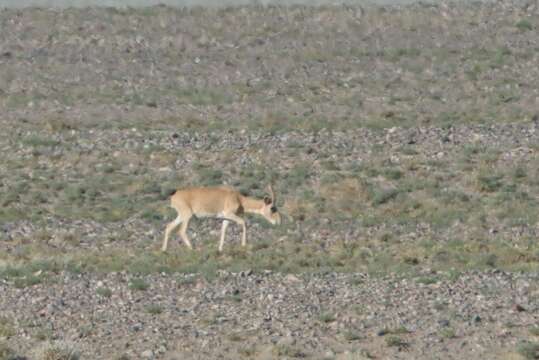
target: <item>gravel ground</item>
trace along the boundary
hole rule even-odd
[[[113,359],[123,355],[133,358],[197,359],[206,358],[249,358],[264,359],[305,357],[319,359],[391,358],[396,359],[432,358],[447,359],[517,358],[517,343],[534,337],[528,332],[538,322],[539,291],[537,275],[515,274],[495,270],[486,272],[471,272],[449,279],[446,274],[429,272],[423,275],[433,281],[416,281],[393,276],[374,278],[361,274],[280,275],[269,272],[258,274],[250,272],[233,273],[222,271],[210,282],[196,276],[149,276],[142,278],[149,287],[145,290],[132,289],[133,277],[120,273],[112,273],[105,276],[60,274],[54,283],[18,289],[5,282],[0,285],[2,314],[18,327],[12,346],[21,354],[32,354],[39,334],[46,332],[52,341],[58,339],[80,351],[82,358]],[[108,294],[98,290],[103,288],[109,289]]]

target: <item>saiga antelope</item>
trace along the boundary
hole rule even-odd
[[[272,224],[280,224],[281,218],[279,213],[275,205],[275,196],[271,186],[267,187],[271,197],[265,196],[262,200],[255,198],[241,195],[239,192],[228,186],[206,187],[194,187],[178,190],[171,195],[171,207],[175,209],[178,215],[175,220],[170,223],[166,226],[165,236],[162,248],[163,252],[167,250],[169,235],[175,228],[181,224],[179,234],[186,246],[191,249],[193,248],[187,233],[189,222],[193,215],[197,217],[216,217],[224,220],[222,226],[219,247],[219,253],[223,250],[225,235],[228,225],[232,221],[242,226],[242,236],[241,245],[246,247],[246,225],[245,220],[240,216],[246,213],[252,213],[261,215]]]

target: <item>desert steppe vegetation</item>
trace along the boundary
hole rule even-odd
[[[396,6],[253,6],[217,8],[168,8],[0,9],[0,359],[293,359],[536,359],[539,355],[539,247],[538,243],[539,149],[539,9],[534,2],[501,1],[490,3],[449,3]],[[250,216],[248,247],[240,247],[240,227],[230,225],[224,253],[218,253],[219,220],[193,220],[189,233],[196,249],[190,252],[175,235],[166,254],[160,251],[165,226],[174,216],[167,197],[173,189],[186,186],[226,184],[261,198],[268,183],[273,183],[283,221],[277,228]]]

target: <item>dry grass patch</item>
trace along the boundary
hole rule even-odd
[[[531,360],[539,359],[539,343],[533,342],[522,342],[517,345],[517,351],[524,359]]]
[[[46,344],[38,351],[37,360],[76,360],[80,359],[80,354],[73,345],[62,342],[55,342]]]
[[[6,317],[0,317],[0,338],[9,338],[15,335],[16,331],[12,320]]]
[[[357,210],[367,202],[370,195],[369,188],[365,182],[357,178],[347,178],[330,184],[322,185],[320,189],[320,195],[325,199],[327,204],[333,208],[333,210],[353,215],[357,213]]]
[[[16,353],[6,341],[0,340],[0,359],[4,360],[8,360],[17,359],[17,357]]]

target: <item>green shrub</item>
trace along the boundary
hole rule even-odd
[[[503,175],[479,175],[477,179],[479,188],[480,191],[487,192],[494,192],[500,189],[503,185]]]
[[[520,20],[514,25],[521,31],[528,31],[533,29],[533,25],[532,24],[529,20],[523,19],[521,20]]]
[[[325,312],[327,313],[323,313],[319,316],[319,320],[322,322],[326,323],[330,323],[336,320],[335,316],[333,314],[329,313]]]
[[[39,359],[44,360],[79,360],[80,356],[79,352],[71,346],[63,343],[58,342],[54,343],[47,344],[41,349]]]
[[[5,317],[0,317],[0,338],[8,338],[14,336],[16,332],[12,322],[9,318]]]
[[[144,281],[145,280],[138,278],[134,278],[136,279],[132,279],[129,284],[129,288],[132,290],[143,291],[147,290],[149,288],[149,284]]]
[[[407,346],[407,343],[401,338],[397,336],[390,336],[385,339],[387,346],[394,347],[403,347]]]
[[[96,293],[100,296],[108,298],[112,296],[112,290],[106,287],[99,287],[96,289]]]
[[[384,204],[390,201],[395,199],[398,195],[400,190],[396,189],[391,189],[387,190],[375,191],[372,197],[372,204],[376,206]]]
[[[517,352],[525,358],[530,360],[539,359],[539,343],[531,342],[522,342],[517,345]]]
[[[161,314],[163,311],[163,307],[157,304],[152,304],[147,306],[146,305],[145,309],[149,314],[156,315]]]

